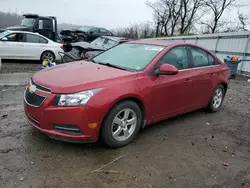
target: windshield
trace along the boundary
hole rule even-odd
[[[0,39],[10,33],[11,32],[6,31],[1,33],[0,34]]]
[[[127,44],[122,44],[115,47],[105,52],[94,58],[93,59],[94,62],[105,64],[110,64],[128,69],[133,70],[139,71],[145,69],[148,64],[165,48],[162,46],[149,45],[141,44],[131,44],[125,43]]]
[[[113,40],[106,38],[100,37],[91,42],[91,44],[97,45],[96,46],[101,48],[108,49],[116,45],[117,42]]]
[[[36,19],[34,18],[24,18],[21,23],[21,26],[28,26],[29,27],[34,26],[34,25],[36,21]]]
[[[103,47],[104,43],[104,41],[105,39],[101,37],[98,38],[91,42],[91,44],[93,44],[99,47]]]
[[[84,32],[88,32],[91,28],[92,30],[92,27],[84,26],[77,29],[78,30],[83,31]]]

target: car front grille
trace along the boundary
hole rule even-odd
[[[35,94],[37,93],[32,93],[28,90],[30,89],[26,89],[24,98],[26,103],[31,106],[36,107],[40,107],[44,101],[45,101],[46,97]]]
[[[36,90],[37,89],[44,92],[49,92],[50,94],[51,90],[50,89],[40,85],[36,83],[31,79],[30,84],[36,86]]]

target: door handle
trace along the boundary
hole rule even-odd
[[[213,77],[214,75],[214,73],[210,73],[210,77]]]
[[[189,78],[188,78],[186,79],[185,80],[186,83],[192,82],[193,81]]]

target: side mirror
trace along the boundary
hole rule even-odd
[[[160,68],[155,71],[155,75],[157,76],[162,75],[176,75],[179,71],[175,66],[168,64],[164,64],[160,65]]]
[[[3,41],[8,41],[7,37],[4,37],[0,40]]]

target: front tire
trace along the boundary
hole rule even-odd
[[[225,95],[225,89],[223,85],[219,84],[215,89],[212,97],[210,101],[208,106],[208,110],[211,112],[215,112],[219,111],[223,102]]]
[[[102,126],[101,133],[101,137],[105,144],[110,147],[112,148],[116,148],[124,146],[130,143],[135,138],[139,131],[142,120],[142,113],[140,108],[137,104],[132,101],[126,101],[119,103],[113,107],[107,115]]]

